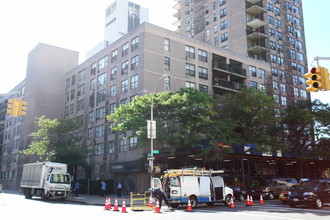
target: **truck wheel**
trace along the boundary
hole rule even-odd
[[[314,204],[315,208],[320,209],[322,208],[322,202],[320,198],[316,198],[315,203]]]
[[[227,195],[225,199],[224,204],[225,206],[229,206],[231,201],[232,196],[231,195]]]
[[[197,206],[197,202],[198,204],[197,198],[194,196],[190,196],[189,198],[191,203],[191,207],[194,208],[198,207]]]
[[[25,191],[25,193],[24,194],[26,199],[31,199],[32,197],[32,195],[30,191]]]

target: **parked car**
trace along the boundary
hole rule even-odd
[[[322,208],[323,204],[325,203],[329,203],[330,201],[330,180],[309,180],[299,184],[296,188],[292,189],[289,190],[287,200],[290,207],[296,207],[296,205],[311,205],[318,209]]]
[[[0,182],[0,194],[2,191],[2,184]]]
[[[292,178],[277,178],[275,179],[269,179],[265,182],[258,185],[250,188],[247,193],[255,197],[262,195],[265,198],[273,200],[275,197],[279,197],[280,193],[286,190],[287,190],[293,185],[298,183],[296,179]]]
[[[298,184],[294,184],[296,185],[292,185],[289,190],[286,190],[280,193],[279,198],[280,201],[284,204],[288,203],[287,202],[288,191],[291,190],[292,190],[298,186]]]
[[[233,189],[234,196],[235,200],[242,201],[244,201],[246,197],[246,191],[241,189],[239,186],[231,185],[232,186],[227,186],[230,187],[232,189]]]

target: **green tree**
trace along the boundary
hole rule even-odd
[[[147,138],[147,125],[146,120],[150,120],[151,104],[153,97],[154,101],[154,118],[157,122],[157,142],[164,144],[168,146],[168,150],[173,153],[179,148],[184,149],[185,154],[189,154],[189,148],[199,146],[202,140],[211,140],[224,138],[226,135],[226,130],[220,132],[224,126],[211,119],[217,116],[216,112],[214,99],[208,94],[191,88],[184,88],[175,93],[163,92],[153,95],[147,95],[135,98],[132,102],[127,105],[121,105],[113,114],[106,116],[109,121],[113,120],[115,124],[112,129],[122,132],[132,131],[132,136],[138,136],[138,146],[144,146],[150,142]]]
[[[33,139],[31,144],[24,150],[20,152],[26,155],[38,155],[40,160],[50,161],[54,161],[68,164],[70,170],[80,165],[86,167],[87,150],[76,144],[78,140],[74,137],[74,133],[79,127],[77,123],[73,120],[61,119],[53,119],[55,120],[48,119],[44,116],[39,117],[36,122],[36,123],[39,128],[39,130],[30,134]]]
[[[306,158],[312,155],[318,156],[324,158],[329,158],[330,156],[330,105],[322,103],[320,100],[315,100],[311,102],[310,100],[303,100],[295,102],[289,104],[283,115],[283,119],[282,123],[286,126],[287,131],[285,136],[289,147],[288,151],[296,153],[299,157]]]
[[[222,118],[228,118],[235,124],[234,132],[229,133],[233,136],[229,139],[233,142],[242,147],[248,144],[252,144],[256,147],[253,150],[260,152],[273,152],[284,148],[284,144],[282,136],[280,134],[282,130],[278,123],[280,119],[275,116],[274,103],[273,99],[265,93],[254,88],[247,88],[231,96],[220,97],[219,104],[220,102],[219,117]],[[245,154],[252,149],[248,147],[245,151],[244,147],[241,153],[241,165],[243,184],[245,184],[245,173],[243,161]]]

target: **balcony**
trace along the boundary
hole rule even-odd
[[[245,0],[248,2],[252,4],[255,4],[261,1],[262,0]]]
[[[172,15],[174,17],[179,19],[181,16],[181,10],[178,10],[177,12]]]
[[[248,52],[255,53],[259,53],[268,52],[269,50],[269,49],[261,45],[254,45],[252,46],[251,46],[248,48]]]
[[[181,9],[181,5],[179,1],[177,4],[172,7],[172,8],[176,10],[180,10]]]
[[[257,16],[263,13],[267,12],[266,9],[265,9],[258,5],[253,5],[249,7],[246,10],[246,11],[248,14]]]
[[[233,81],[229,81],[221,78],[215,77],[213,79],[213,87],[217,88],[222,89],[233,92],[238,92],[245,87],[245,85],[241,83]]]
[[[232,65],[222,62],[213,61],[212,65],[212,69],[215,70],[226,72],[226,73],[237,76],[244,79],[246,78],[246,70],[244,68]]]
[[[247,37],[248,39],[253,41],[261,39],[270,38],[267,35],[258,31],[247,31]]]
[[[257,29],[261,27],[266,25],[267,23],[264,21],[258,18],[253,18],[249,20],[248,20],[246,24],[248,26],[254,29]]]

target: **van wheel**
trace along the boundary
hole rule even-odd
[[[190,196],[192,197],[189,197],[191,203],[191,207],[194,208],[198,207],[197,206],[197,202],[198,204],[197,198],[194,196]]]
[[[322,202],[320,198],[318,198],[316,199],[314,204],[315,208],[320,209],[322,208]]]
[[[232,196],[231,195],[227,195],[225,199],[224,204],[225,206],[229,206],[231,201]]]

